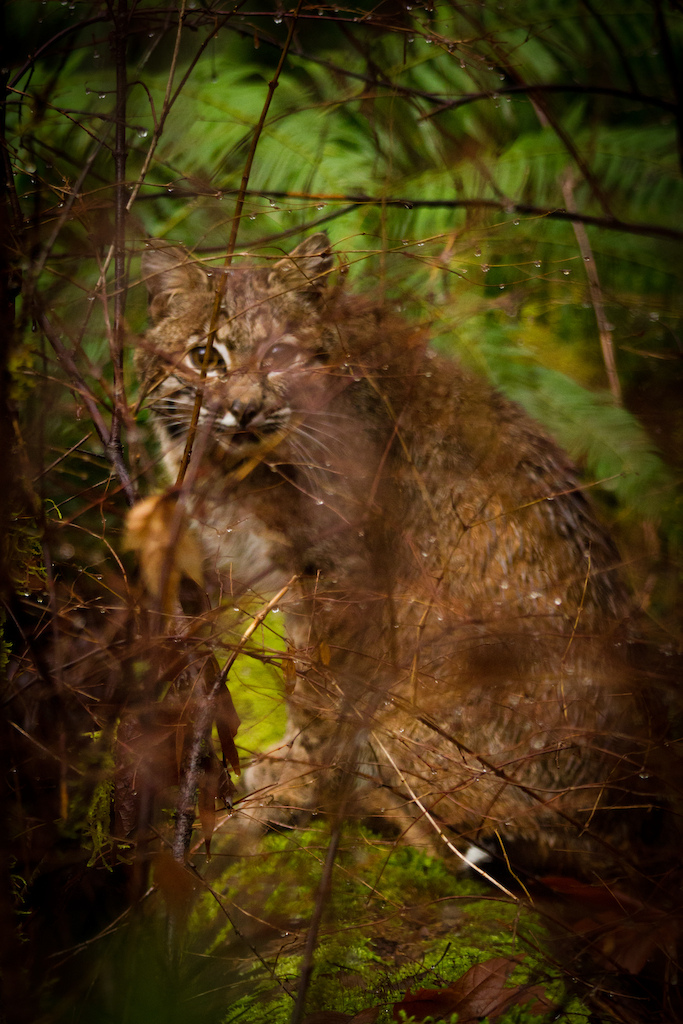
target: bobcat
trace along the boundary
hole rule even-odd
[[[648,814],[628,806],[652,804],[649,794],[632,796],[648,769],[646,719],[616,649],[629,606],[613,542],[597,519],[568,458],[518,406],[455,363],[428,350],[424,332],[366,298],[346,294],[338,282],[328,237],[318,232],[274,264],[228,269],[213,348],[206,355],[216,279],[180,247],[153,240],[142,257],[152,325],[137,347],[136,361],[168,473],[176,478],[203,365],[207,361],[190,507],[205,554],[208,577],[235,594],[271,594],[297,576],[283,607],[297,676],[288,699],[289,723],[285,740],[246,773],[265,819],[290,821],[343,800],[348,813],[392,817],[408,838],[421,836],[428,817],[467,844],[494,837],[535,864],[561,863],[589,849],[594,870],[627,846],[632,853]]]

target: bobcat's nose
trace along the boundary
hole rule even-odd
[[[243,428],[247,426],[258,412],[259,406],[254,400],[244,401],[240,399],[235,399],[230,406],[230,411],[234,417],[239,427]]]

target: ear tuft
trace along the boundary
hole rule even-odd
[[[330,272],[334,266],[334,257],[328,235],[324,232],[318,232],[303,241],[285,257],[275,264],[268,279],[272,284],[278,281],[286,286],[319,294],[323,292],[328,284]]]
[[[208,278],[202,267],[194,260],[183,246],[152,238],[147,243],[141,259],[142,276],[148,291],[150,302],[150,315],[155,322],[172,310],[172,305],[178,305],[177,300],[198,290],[207,292],[209,283]]]

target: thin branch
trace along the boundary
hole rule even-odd
[[[591,299],[598,327],[602,352],[610,390],[617,404],[622,404],[622,392],[616,364],[611,328],[608,323],[604,308],[603,296],[596,264],[584,224],[574,221],[573,227],[579,248],[585,264]],[[573,183],[570,176],[566,176],[562,183],[563,194],[568,212],[576,212],[573,193]]]
[[[659,35],[659,40],[664,60],[677,101],[675,108],[676,116],[677,138],[679,165],[683,173],[683,74],[680,57],[675,54],[666,22],[661,0],[655,0],[654,7],[655,19]]]
[[[654,96],[642,94],[636,90],[631,91],[612,87],[593,85],[557,84],[528,84],[524,83],[483,91],[464,94],[455,99],[441,103],[437,108],[421,116],[418,121],[428,120],[443,112],[456,109],[483,99],[495,99],[502,96],[519,94],[524,95],[532,93],[571,93],[583,95],[605,95],[654,106],[669,112],[677,112],[678,104]],[[437,97],[433,96],[432,101],[437,103]]]
[[[128,26],[128,13],[127,0],[118,0],[118,8],[114,18],[115,33],[114,50],[116,73],[115,134],[114,162],[115,170],[114,203],[115,207],[114,274],[114,321],[110,344],[113,369],[113,403],[109,443],[113,458],[123,459],[121,440],[121,421],[127,410],[123,369],[123,354],[125,333],[126,261],[126,245],[125,230],[127,209],[126,205],[125,176],[127,154],[126,139],[127,71],[126,63]]]
[[[250,175],[257,147],[265,124],[266,118],[286,60],[303,0],[298,0],[296,11],[289,21],[288,32],[275,73],[268,85],[267,95],[258,121],[255,127],[238,194],[223,269],[227,270],[231,265]],[[190,460],[203,399],[204,383],[211,360],[213,344],[216,336],[219,315],[227,280],[227,274],[218,274],[211,320],[201,372],[187,438],[176,482],[176,486],[181,486]]]
[[[627,60],[621,43],[612,30],[609,23],[590,0],[580,0],[599,26],[612,45],[616,58],[621,64],[624,74],[634,93],[638,91],[635,77]]]
[[[556,209],[503,200],[483,199],[444,199],[428,200],[406,196],[398,198],[375,197],[363,194],[305,193],[272,190],[246,191],[245,196],[264,197],[276,199],[301,199],[348,203],[347,213],[361,206],[391,206],[420,209],[432,208],[455,209],[490,209],[502,211],[509,215],[518,214],[582,224],[638,235],[664,238],[676,241],[683,241],[683,231],[667,226],[625,221],[615,217],[602,217],[579,213],[564,209]],[[221,195],[231,195],[235,190],[223,190]],[[252,245],[268,244],[266,241]]]
[[[323,912],[331,891],[332,874],[341,836],[343,822],[342,815],[338,814],[333,825],[322,874],[317,893],[313,913],[308,930],[302,965],[300,972],[296,998],[290,1019],[290,1024],[301,1024],[305,1007],[305,1003],[314,965],[314,956]]]
[[[36,318],[59,360],[69,379],[69,386],[77,392],[87,408],[106,455],[120,482],[129,505],[133,505],[136,499],[135,489],[120,451],[112,446],[110,432],[100,412],[97,401],[85,382],[70,351],[62,343],[59,335],[42,310],[36,309]]]
[[[190,843],[195,814],[196,792],[201,769],[202,749],[205,739],[209,734],[214,715],[216,699],[221,690],[225,685],[232,666],[250,638],[272,609],[276,607],[298,578],[294,575],[285,586],[269,601],[259,611],[242,635],[223,668],[216,676],[210,690],[204,695],[193,723],[193,735],[187,767],[180,788],[176,825],[173,846],[173,857],[180,863],[184,863]]]
[[[497,62],[503,67],[516,84],[527,89],[541,125],[548,124],[556,134],[587,182],[595,198],[606,213],[611,216],[612,212],[608,199],[600,183],[596,178],[587,162],[577,148],[573,140],[547,102],[542,92],[534,92],[533,83],[525,82],[518,70],[511,62],[508,53],[494,41],[489,40],[489,44]],[[480,33],[482,39],[486,38],[486,34],[480,21],[467,10],[462,8],[466,5],[451,0],[452,7],[471,25]]]
[[[448,838],[412,788],[389,752],[383,744],[376,733],[372,733],[374,739],[398,775],[413,801],[450,851],[458,857],[467,867],[472,869],[480,875],[488,882],[500,890],[514,901],[519,902],[518,897],[491,876],[475,863],[462,854]]]

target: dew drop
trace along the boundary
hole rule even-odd
[[[488,273],[490,269],[490,266],[486,264],[482,264],[481,269],[484,274]]]
[[[145,128],[139,128],[137,131],[137,136],[142,139],[147,138],[148,136],[148,130]]]
[[[540,268],[541,266],[541,262],[539,261],[534,261],[534,265],[536,268]]]
[[[568,269],[563,269],[562,272],[563,275],[566,276],[570,275],[571,271]]]
[[[482,253],[481,254],[481,249],[478,247],[476,247],[474,251],[475,258],[476,257],[480,257]]]

